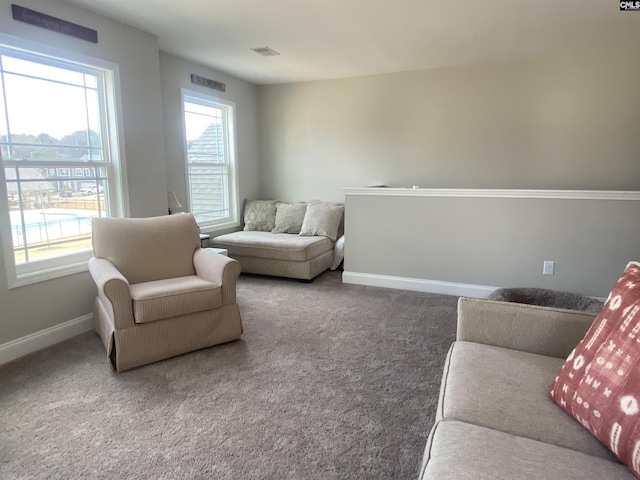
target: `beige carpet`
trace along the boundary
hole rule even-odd
[[[455,335],[455,297],[341,284],[339,272],[327,272],[310,284],[256,276],[242,276],[237,289],[245,330],[242,340],[196,352],[120,374],[113,373],[99,338],[91,332],[0,367],[0,479],[63,479],[70,478],[143,479],[416,479],[421,455],[433,420],[444,357]]]

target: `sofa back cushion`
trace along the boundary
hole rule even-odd
[[[300,233],[307,209],[307,203],[301,203],[289,204],[285,203],[278,203],[276,207],[275,226],[271,231],[274,233],[285,233],[298,234]]]
[[[333,241],[336,241],[344,210],[344,205],[335,203],[314,201],[307,206],[307,208],[299,235],[304,236],[323,236],[327,237]]]
[[[108,260],[118,269],[131,284],[183,276],[194,275],[193,255],[195,250],[200,247],[199,229],[192,214],[181,214],[151,218],[93,218],[93,238],[92,239],[94,256]]]
[[[585,336],[569,356],[549,389],[551,398],[585,427],[603,443],[640,478],[640,264],[631,261],[612,290],[601,312]]]
[[[250,200],[246,202],[244,210],[244,225],[243,229],[246,231],[265,231],[269,232],[275,228],[276,210],[276,206],[279,202],[276,200]]]

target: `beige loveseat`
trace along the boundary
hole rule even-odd
[[[188,352],[237,339],[242,335],[242,326],[239,309],[236,300],[236,282],[241,270],[237,261],[200,248],[199,228],[192,214],[184,214],[150,218],[93,218],[93,246],[94,256],[89,262],[89,270],[97,286],[97,295],[94,308],[94,327],[101,337],[114,368],[119,372]]]
[[[240,262],[243,273],[248,273],[293,278],[303,280],[311,280],[321,273],[331,268],[337,268],[342,260],[342,249],[344,238],[338,233],[344,207],[340,204],[324,202],[314,202],[289,204],[273,200],[252,200],[244,206],[244,230],[218,236],[212,239],[210,246],[227,250],[229,256]]]
[[[501,480],[540,479],[577,480],[589,479],[630,480],[636,479],[628,468],[620,463],[607,448],[549,398],[547,390],[571,351],[584,336],[597,315],[582,312],[527,305],[460,298],[458,306],[457,340],[451,347],[445,366],[435,424],[427,442],[419,478],[423,480]]]

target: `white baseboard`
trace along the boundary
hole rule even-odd
[[[431,293],[479,298],[486,298],[499,287],[457,283],[402,277],[363,273],[351,272],[344,271],[342,277],[343,283],[355,284],[388,288],[408,290]]]
[[[92,321],[93,317],[92,313],[52,327],[0,345],[0,365],[4,364],[23,356],[61,342],[80,334],[89,331],[93,328]]]

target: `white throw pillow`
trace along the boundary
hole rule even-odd
[[[344,205],[338,204],[332,204],[324,202],[310,203],[307,208],[300,234],[302,236],[325,236],[334,241],[337,239],[338,230],[344,209]]]
[[[276,206],[279,202],[276,200],[251,200],[246,203],[244,211],[244,231],[266,231],[270,232],[275,226]]]
[[[284,233],[299,234],[301,230],[307,209],[307,204],[305,203],[288,204],[284,203],[278,203],[276,207],[275,228],[271,230],[274,233]]]
[[[339,238],[338,238],[334,246],[334,261],[330,269],[335,271],[339,267],[342,262],[344,258],[344,248],[345,236],[343,235]]]

